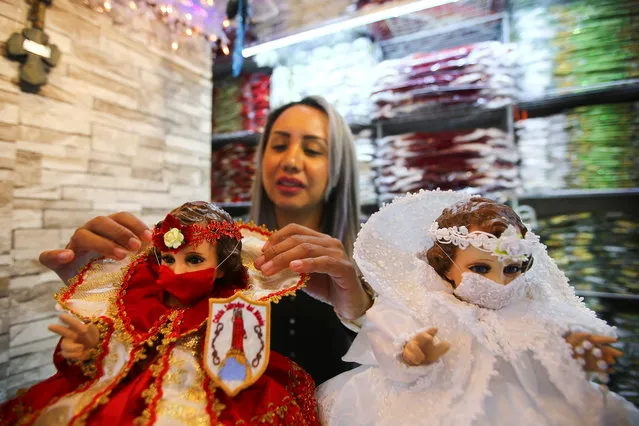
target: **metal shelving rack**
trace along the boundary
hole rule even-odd
[[[251,203],[247,201],[242,201],[240,202],[225,202],[217,203],[220,207],[227,211],[231,216],[235,218],[247,215],[250,209]],[[360,207],[361,214],[365,216],[369,216],[378,210],[379,207],[377,203],[373,204],[363,203]]]
[[[580,290],[576,290],[575,292],[577,296],[586,297],[594,297],[607,299],[618,300],[623,300],[630,301],[639,302],[639,295],[629,294],[614,293],[593,291]]]
[[[518,104],[494,110],[483,110],[475,108],[457,107],[446,110],[427,108],[400,117],[375,121],[377,137],[417,131],[437,131],[449,129],[462,129],[486,126],[498,126],[504,128],[514,138],[514,116],[541,117],[557,113],[565,109],[594,104],[625,102],[639,100],[639,80],[635,79],[595,85],[581,88],[573,88],[550,91],[541,98],[519,100]],[[385,55],[391,59],[401,57],[417,51],[434,50],[481,41],[500,39],[505,42],[509,41],[509,17],[505,12],[493,15],[476,17],[447,27],[406,33],[380,43]],[[540,217],[597,210],[618,211],[635,214],[639,211],[639,188],[608,190],[566,189],[512,196],[513,206],[524,204],[531,207]],[[577,291],[578,295],[585,298],[595,298],[620,309],[636,309],[639,304],[639,295],[586,291]],[[425,50],[424,37],[430,37]],[[450,38],[445,37],[449,32],[454,33]]]
[[[384,59],[398,59],[416,52],[428,52],[488,41],[500,41],[507,44],[510,40],[509,14],[505,12],[493,13],[491,1],[478,1],[464,6],[473,6],[471,15],[464,17],[458,16],[452,22],[444,20],[445,24],[434,21],[428,23],[427,30],[417,26],[411,26],[411,22],[402,22],[390,27],[393,31],[393,36],[379,42]],[[400,116],[374,121],[377,140],[386,136],[412,132],[426,131],[433,132],[440,131],[497,127],[503,129],[514,141],[514,124],[515,104],[492,109],[479,107],[474,105],[451,105],[444,108],[438,105],[422,108]]]
[[[503,128],[514,138],[514,116],[524,114],[535,117],[549,115],[567,108],[598,103],[631,101],[639,99],[639,79],[601,84],[589,87],[557,90],[548,93],[542,98],[521,100],[518,104],[496,109],[483,109],[465,106],[453,106],[444,110],[440,108],[425,108],[400,117],[373,121],[377,139],[389,135],[422,130],[434,131],[495,126]],[[435,50],[470,43],[498,39],[508,43],[510,30],[508,13],[503,12],[478,16],[445,25],[429,25],[429,30],[416,30],[424,26],[426,18],[410,15],[389,20],[388,25],[392,30],[392,37],[378,41],[385,58],[397,58],[418,50]],[[639,189],[622,189],[618,190],[560,190],[522,195],[513,200],[513,205],[527,204],[543,215],[548,215],[587,210],[592,210],[602,203],[607,207],[629,212],[636,211],[639,200]],[[212,135],[212,143],[214,150],[231,143],[241,143],[254,146],[259,142],[260,133],[246,131]],[[222,63],[214,73],[216,77],[228,75],[228,64]],[[476,9],[478,15],[486,12],[489,2],[481,2]],[[248,60],[248,70],[266,70],[257,67],[253,61]],[[236,210],[249,208],[241,203],[227,206]],[[355,133],[369,126],[352,126]],[[559,198],[571,200],[561,205],[556,202]],[[368,205],[365,210],[372,213],[373,207]]]
[[[547,217],[566,214],[585,212],[621,212],[635,216],[639,211],[639,188],[622,188],[620,189],[562,189],[545,192],[524,194],[513,200],[513,204],[532,207],[538,216]],[[639,79],[634,79],[600,84],[584,87],[555,90],[549,92],[542,98],[521,100],[518,105],[518,115],[525,117],[542,117],[559,113],[567,109],[583,106],[600,104],[639,101]],[[636,312],[639,307],[639,294],[619,293],[584,290],[576,290],[576,294],[584,299],[586,303],[596,309],[604,320],[613,322],[617,315]]]
[[[249,131],[239,131],[235,132],[212,134],[212,143],[213,151],[229,144],[238,143],[253,146],[258,145],[261,137],[261,133]],[[354,124],[350,126],[354,135],[361,131],[371,127],[366,125]]]
[[[374,121],[372,125],[378,138],[401,133],[426,130],[431,131],[497,126],[503,128],[514,138],[514,118],[516,114],[534,117],[545,116],[569,108],[597,103],[621,102],[639,100],[639,79],[607,83],[583,88],[562,89],[549,92],[542,98],[521,100],[518,104],[496,109],[482,109],[464,106],[453,106],[444,110],[440,108],[425,108],[400,117]],[[398,58],[417,51],[431,51],[466,44],[491,40],[510,41],[509,15],[505,12],[489,13],[492,2],[487,0],[463,0],[464,6],[472,12],[465,18],[450,23],[450,19],[434,20],[426,13],[418,13],[388,20],[384,23],[389,29],[389,36],[378,41],[384,59]],[[639,188],[614,190],[561,190],[522,195],[513,200],[514,205],[529,204],[542,215],[548,215],[595,209],[602,203],[608,208],[619,209],[623,211],[634,212],[639,201]],[[255,146],[259,141],[260,133],[242,131],[225,134],[215,134],[212,138],[213,148],[217,149],[229,143],[242,143]],[[217,77],[228,75],[229,65],[222,62],[213,74]],[[265,70],[257,67],[250,58],[247,63],[248,70]],[[560,206],[556,202],[559,198],[571,201]],[[355,133],[368,126],[352,126]],[[228,206],[236,209],[248,206]]]
[[[606,211],[620,211],[633,214],[639,213],[639,188],[621,188],[619,189],[562,189],[539,193],[522,194],[515,200],[515,204],[527,204],[543,215],[548,216],[565,213],[573,213],[583,211],[598,211],[603,207]],[[594,85],[590,86],[555,90],[549,92],[542,98],[519,101],[517,114],[530,117],[542,117],[558,113],[567,109],[581,106],[625,102],[639,101],[639,79],[632,79]],[[561,200],[569,200],[569,203],[557,203]]]
[[[531,117],[537,117],[550,115],[561,111],[570,108],[587,105],[626,102],[639,100],[639,79],[631,79],[593,85],[581,88],[574,88],[554,90],[550,91],[542,98],[521,100],[518,105],[519,109]]]
[[[262,134],[256,132],[248,131],[239,131],[237,132],[214,134],[212,137],[212,143],[214,150],[222,147],[228,144],[236,143],[240,143],[252,146],[258,145],[261,135]]]
[[[545,216],[600,210],[603,205],[607,211],[619,211],[632,214],[639,211],[639,188],[630,188],[613,190],[581,189],[552,190],[544,193],[535,193],[525,194],[518,197],[517,203],[531,206],[539,213]]]
[[[520,100],[517,104],[493,110],[483,110],[475,108],[454,107],[446,110],[426,108],[401,117],[375,121],[371,124],[378,138],[401,133],[427,130],[432,131],[497,126],[507,130],[514,137],[514,116],[541,117],[557,113],[569,108],[596,104],[639,101],[639,79],[635,79],[581,87],[550,91],[541,98]],[[399,58],[418,51],[431,51],[488,40],[510,41],[509,17],[507,13],[486,13],[490,8],[491,1],[460,0],[465,4],[479,4],[475,14],[455,22],[444,20],[430,20],[427,15],[417,14],[389,20],[383,24],[388,28],[390,36],[377,41],[385,59]],[[520,195],[512,198],[513,206],[526,205],[532,207],[539,217],[543,217],[587,211],[621,211],[632,214],[639,212],[639,188],[610,190],[566,189]],[[599,301],[616,312],[634,312],[639,306],[639,295],[577,290],[576,294],[591,301]],[[238,133],[213,136],[213,146],[218,148],[228,143],[239,143],[258,144],[259,134]],[[232,214],[245,214],[251,204],[247,202],[221,204]],[[362,206],[363,213],[372,215],[380,206],[376,204]]]

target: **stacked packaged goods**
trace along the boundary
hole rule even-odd
[[[592,189],[630,188],[639,186],[638,160],[639,148],[639,104],[622,103],[620,104],[600,105],[576,108],[559,115],[523,120],[516,123],[519,150],[521,157],[521,174],[524,191],[534,192],[551,189],[571,188]]]
[[[569,146],[572,171],[567,187],[578,188],[626,188],[639,186],[638,164],[639,140],[638,104],[627,103],[623,104],[600,105],[576,108],[568,115],[571,123],[571,140]]]
[[[213,152],[212,171],[211,176],[212,198],[213,202],[233,202],[250,201],[250,193],[255,174],[255,161],[256,147],[237,143],[235,144],[229,144]]]
[[[228,133],[243,130],[243,120],[241,115],[242,105],[239,101],[241,94],[241,83],[236,80],[225,80],[215,84],[214,88],[213,103],[213,133]]]
[[[553,87],[553,74],[555,51],[552,41],[557,31],[552,17],[549,12],[547,7],[540,5],[515,11],[512,19],[514,32],[518,40],[517,45],[518,60],[517,83],[522,99],[529,99],[540,98]]]
[[[355,142],[359,171],[359,191],[361,204],[373,204],[377,203],[377,196],[374,182],[376,175],[373,165],[373,161],[375,157],[375,145],[372,136],[372,130],[366,129],[355,135]]]
[[[270,111],[270,76],[267,74],[255,73],[244,77],[241,92],[241,110],[243,130],[258,132],[262,132],[266,123],[266,120]]]
[[[286,57],[279,60],[273,71],[271,96],[273,108],[311,95],[320,95],[327,99],[344,117],[351,124],[369,124],[372,106],[370,99],[373,81],[371,70],[377,62],[373,43],[368,38],[358,38],[354,40],[339,40],[334,44],[327,44],[312,48],[298,48],[291,50]]]
[[[416,53],[400,59],[384,61],[376,67],[376,82],[372,97],[375,106],[374,119],[386,119],[409,114],[418,111],[423,115],[426,111],[443,112],[455,107],[464,106],[474,109],[481,108],[492,109],[499,108],[512,103],[516,97],[515,82],[513,77],[515,60],[513,46],[495,42],[484,42],[476,44],[428,53]]]
[[[331,20],[343,15],[351,4],[351,0],[326,0],[319,2],[312,0],[261,0],[262,3],[268,3],[268,10],[267,16],[256,16],[252,21],[251,29],[255,33],[258,42],[271,40],[280,36],[297,32],[322,22]],[[267,9],[264,5],[257,5],[262,9]]]
[[[546,117],[523,120],[516,123],[516,131],[519,150],[521,159],[520,172],[522,183],[523,192],[539,192],[565,188],[568,175],[570,171],[570,166],[568,156],[568,144],[570,140],[568,120],[567,115],[562,114]]]
[[[589,86],[595,84],[639,77],[639,34],[637,23],[639,16],[639,2],[635,0],[605,0],[597,2],[582,1],[553,6],[551,10],[557,21],[559,30],[554,40],[557,51],[555,59],[555,79],[557,87],[568,87]]]
[[[261,73],[254,73],[235,79],[227,79],[215,84],[213,103],[213,132],[217,134],[243,131],[262,132],[270,109],[270,75]]]
[[[518,154],[511,137],[502,130],[492,128],[470,131],[458,131],[427,133],[412,133],[386,137],[377,141],[378,149],[374,164],[381,171],[375,183],[382,202],[389,201],[399,195],[421,189],[433,189],[437,188],[458,190],[463,189],[478,193],[491,194],[517,189],[520,185],[517,168]]]
[[[551,256],[570,279],[572,285],[581,290],[629,294],[639,294],[639,223],[635,219],[619,213],[594,214],[589,212],[585,213],[556,216],[539,221],[539,233]]]
[[[587,0],[566,2],[534,2],[527,0],[517,0],[512,3],[513,12],[514,31],[520,45],[520,74],[519,83],[525,97],[540,97],[546,91],[553,88],[586,87],[602,83],[639,78],[639,32],[637,26],[639,15],[639,0],[606,0],[594,2]]]

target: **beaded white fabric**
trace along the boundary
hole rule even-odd
[[[410,424],[449,425],[579,425],[626,424],[626,413],[637,415],[631,404],[591,384],[580,366],[572,357],[572,349],[562,336],[571,331],[584,331],[613,336],[615,331],[601,320],[576,297],[565,276],[547,254],[544,246],[539,243],[533,249],[534,264],[498,309],[489,309],[461,300],[453,294],[452,286],[441,278],[431,266],[416,256],[434,244],[427,231],[444,209],[471,196],[449,191],[423,191],[397,200],[372,216],[359,233],[355,246],[354,257],[366,280],[379,295],[373,307],[367,312],[365,324],[344,359],[362,364],[359,368],[343,374],[321,385],[317,392],[321,421],[328,425],[387,425]],[[451,344],[450,350],[433,365],[410,367],[401,360],[401,352],[407,341],[420,332],[431,327],[438,327],[438,338]],[[603,417],[611,411],[624,414],[622,422],[606,423]]]
[[[498,310],[503,308],[525,297],[527,291],[530,283],[525,274],[519,276],[506,285],[498,284],[486,277],[475,273],[464,272],[460,283],[453,292],[455,296],[464,301],[483,308]]]
[[[467,227],[463,225],[459,227],[455,226],[448,228],[440,228],[437,222],[433,222],[429,230],[429,236],[435,240],[440,244],[452,244],[462,249],[466,249],[470,245],[478,249],[492,254],[496,256],[500,262],[508,259],[524,261],[532,254],[532,249],[539,240],[539,237],[530,232],[523,239],[513,225],[509,225],[505,231],[498,237],[486,232],[480,231],[474,231],[470,232]]]

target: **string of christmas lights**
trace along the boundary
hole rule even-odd
[[[100,13],[106,13],[113,19],[116,24],[123,25],[129,23],[138,16],[148,20],[155,20],[165,24],[171,35],[171,47],[174,51],[180,48],[180,38],[189,38],[194,39],[199,37],[210,43],[220,45],[222,52],[226,55],[230,54],[229,40],[224,31],[232,24],[226,17],[223,7],[216,7],[215,0],[162,0],[161,2],[148,0],[82,0],[83,4]]]

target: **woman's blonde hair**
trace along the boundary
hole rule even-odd
[[[255,178],[252,189],[250,217],[255,223],[265,225],[271,229],[276,229],[275,206],[265,192],[262,181],[262,163],[264,150],[268,142],[273,124],[282,113],[292,107],[299,105],[309,106],[323,112],[328,116],[329,126],[329,178],[324,200],[323,216],[321,222],[321,231],[338,239],[342,242],[348,255],[352,256],[353,245],[360,227],[360,219],[358,169],[354,141],[350,128],[341,115],[324,99],[318,95],[305,98],[298,102],[289,103],[271,112],[268,118],[263,135],[257,149]]]

